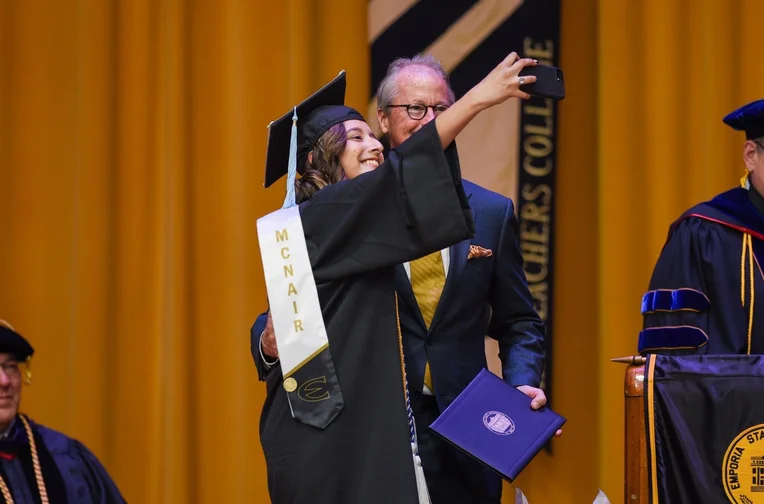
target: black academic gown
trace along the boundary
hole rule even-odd
[[[392,152],[384,163],[374,171],[320,190],[311,200],[300,205],[302,223],[337,376],[345,404],[343,410],[323,431],[292,419],[280,371],[275,368],[267,377],[268,393],[261,416],[260,433],[267,466],[269,491],[273,504],[416,504],[418,500],[403,387],[397,325],[394,265],[413,260],[473,236],[474,222],[462,187],[458,158],[453,144],[444,153],[433,121]]]
[[[764,262],[764,199],[753,189],[735,188],[690,209],[671,226],[668,239],[654,269],[649,288],[643,299],[644,330],[640,334],[639,353],[727,354],[764,353],[764,278],[761,267]],[[751,246],[744,246],[749,239]]]

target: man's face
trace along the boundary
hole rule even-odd
[[[754,187],[760,194],[764,195],[764,138],[760,138],[755,140],[748,140],[744,145],[744,161],[749,174],[750,180]]]
[[[425,66],[414,65],[405,68],[398,73],[395,79],[396,93],[392,101],[392,105],[403,105],[418,104],[427,106],[450,105],[448,88],[446,83],[435,70]],[[436,116],[433,108],[428,108],[424,117],[420,120],[412,119],[404,107],[393,107],[383,110],[378,110],[378,118],[381,130],[388,135],[391,149],[397,147]]]
[[[0,432],[5,431],[8,427],[17,413],[19,408],[21,391],[21,372],[19,363],[14,355],[7,353],[0,353]]]

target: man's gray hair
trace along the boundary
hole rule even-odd
[[[377,90],[377,105],[378,109],[383,109],[391,105],[398,92],[396,84],[396,76],[404,69],[411,66],[423,66],[431,69],[438,73],[443,79],[447,86],[449,105],[455,101],[455,96],[450,84],[448,74],[438,60],[431,55],[418,54],[410,58],[396,58],[389,66],[385,76],[380,83]]]

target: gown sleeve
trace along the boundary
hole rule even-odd
[[[79,441],[73,440],[72,455],[76,458],[80,460],[82,467],[82,474],[86,482],[90,494],[91,502],[95,504],[122,504],[126,503],[118,488],[101,463],[89,449]]]
[[[696,353],[709,342],[709,331],[726,330],[718,325],[726,318],[721,315],[732,310],[737,293],[737,305],[740,310],[739,274],[730,278],[730,254],[740,253],[741,242],[731,249],[732,244],[724,227],[699,218],[691,217],[679,222],[671,234],[662,251],[654,268],[649,287],[642,300],[643,330],[640,334],[638,349],[640,353]],[[736,280],[739,287],[734,288]]]
[[[263,360],[264,356],[261,352],[260,338],[267,325],[268,310],[258,316],[250,330],[250,346],[251,354],[258,372],[258,377],[260,381],[264,381],[269,372],[278,364],[278,358],[270,358],[272,362],[268,363]]]
[[[322,189],[300,207],[300,213],[313,272],[317,282],[328,281],[410,261],[474,236],[474,224],[471,211],[463,189],[456,146],[452,143],[444,152],[433,120],[396,149],[391,150],[385,162],[373,171]]]

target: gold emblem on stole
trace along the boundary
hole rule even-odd
[[[738,434],[730,444],[724,456],[722,468],[722,476],[725,492],[731,502],[735,504],[764,504],[764,424],[759,424],[749,428]]]
[[[295,379],[291,377],[284,379],[283,385],[284,389],[288,392],[294,392],[297,388],[297,383]]]
[[[326,376],[319,376],[305,381],[300,387],[297,394],[300,399],[306,402],[318,402],[326,400],[330,398],[330,394],[328,390]]]

